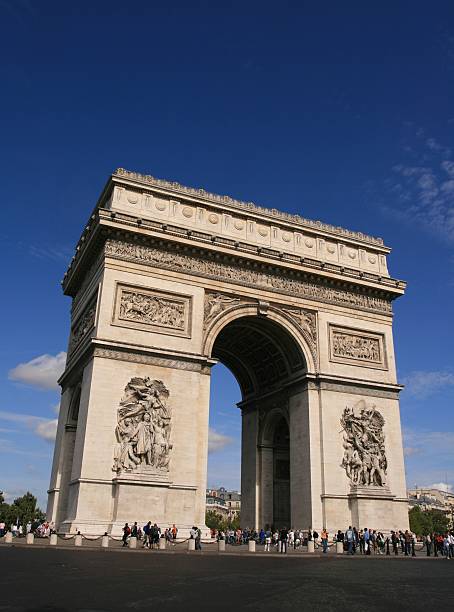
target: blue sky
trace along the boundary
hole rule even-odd
[[[454,314],[454,5],[450,2],[231,2],[87,2],[69,3],[23,0],[0,1],[1,162],[3,298],[0,302],[2,350],[0,354],[0,487],[11,497],[31,489],[44,505],[49,476],[58,397],[56,378],[64,363],[71,301],[62,295],[59,284],[80,232],[110,172],[119,166],[277,208],[379,236],[394,249],[388,261],[392,275],[409,281],[407,295],[395,303],[395,342],[400,381],[408,384],[401,401],[408,484],[454,483]],[[213,371],[212,440],[209,484],[239,487],[240,415],[234,404],[240,398],[237,383],[221,365]]]

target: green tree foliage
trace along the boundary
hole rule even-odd
[[[35,522],[44,520],[45,516],[41,510],[37,506],[37,498],[28,491],[26,494],[15,499],[12,504],[5,503],[3,493],[0,494],[0,516],[1,520],[4,520],[8,527],[13,523],[25,525],[29,522],[33,523]]]
[[[240,526],[240,517],[239,515],[235,517],[231,520],[225,518],[220,514],[213,510],[206,510],[206,516],[205,521],[207,526],[211,529],[226,531],[228,529],[232,529],[237,530]]]
[[[425,535],[433,533],[443,534],[447,531],[449,524],[449,519],[442,511],[433,509],[424,511],[417,506],[414,506],[409,512],[410,530],[419,535]]]

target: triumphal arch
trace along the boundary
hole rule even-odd
[[[181,535],[194,524],[204,526],[207,470],[210,370],[220,360],[235,374],[242,391],[241,523],[252,528],[269,525],[336,530],[350,525],[386,530],[408,527],[406,489],[392,329],[392,301],[404,293],[405,283],[390,277],[387,267],[388,249],[380,239],[166,181],[120,169],[111,175],[83,232],[63,282],[64,293],[72,297],[71,327],[66,368],[61,378],[62,396],[49,495],[48,516],[62,532],[118,533],[125,521],[153,521],[164,526],[177,524]]]

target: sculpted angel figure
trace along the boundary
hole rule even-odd
[[[140,463],[140,459],[135,455],[133,441],[136,429],[135,425],[130,418],[125,418],[124,420],[119,422],[116,429],[116,433],[118,442],[115,453],[114,460],[114,465],[113,469],[117,471],[122,468],[131,469],[135,467]]]
[[[135,451],[137,456],[140,458],[141,462],[150,465],[152,464],[153,448],[153,427],[151,421],[151,417],[149,412],[145,412],[142,417],[142,419],[137,426],[135,433],[137,437],[137,442]]]
[[[206,296],[205,307],[204,311],[205,323],[208,323],[212,319],[222,312],[227,306],[239,302],[239,298],[231,298],[227,296],[218,293]]]

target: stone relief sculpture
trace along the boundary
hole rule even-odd
[[[336,357],[344,357],[364,361],[370,361],[380,363],[381,359],[380,342],[378,338],[373,338],[361,336],[354,334],[345,333],[334,331],[332,336],[333,340],[333,355]]]
[[[229,307],[240,303],[240,299],[227,296],[220,293],[208,293],[205,295],[204,312],[204,326],[206,326],[219,314]]]
[[[117,412],[117,423],[116,432],[117,444],[115,452],[113,470],[119,473],[123,471],[129,472],[134,471],[167,473],[169,469],[170,450],[171,414],[170,409],[166,403],[169,396],[169,392],[162,381],[152,380],[148,377],[142,378],[131,378],[125,388],[125,392]]]
[[[72,330],[70,342],[69,353],[72,353],[76,347],[80,342],[88,333],[94,326],[95,322],[96,308],[96,301],[93,301],[85,310]]]
[[[120,299],[119,318],[125,320],[166,327],[181,329],[185,329],[185,304],[181,302],[136,291],[130,291],[122,290]]]
[[[239,262],[233,265],[213,260],[207,257],[177,253],[173,251],[111,239],[107,239],[105,246],[105,255],[143,263],[163,269],[176,270],[183,270],[188,273],[218,280],[224,280],[244,286],[259,287],[314,300],[387,313],[392,312],[391,302],[384,298],[366,294],[357,291],[328,286],[320,283],[296,278],[283,270],[277,272],[270,269],[262,271],[253,270],[243,263]]]
[[[348,477],[354,485],[373,486],[385,487],[386,481],[387,459],[386,459],[383,427],[385,422],[383,417],[373,404],[369,409],[364,400],[360,400],[353,408],[346,407],[341,418],[341,423],[344,433],[344,440],[343,444],[344,452],[342,463]]]
[[[284,312],[291,316],[306,333],[311,341],[314,345],[316,344],[317,336],[316,317],[316,313],[306,310],[302,309],[298,309],[282,308]]]

